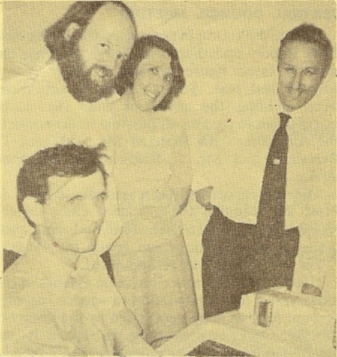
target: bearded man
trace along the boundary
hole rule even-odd
[[[74,2],[63,16],[45,31],[45,44],[52,56],[42,71],[25,77],[21,76],[4,85],[2,140],[2,172],[6,173],[2,178],[2,208],[4,245],[6,249],[21,253],[25,251],[27,233],[29,233],[23,219],[18,214],[16,208],[15,187],[16,177],[22,161],[40,149],[58,144],[74,143],[95,146],[100,142],[104,128],[100,126],[106,116],[110,116],[110,103],[119,97],[115,93],[114,82],[123,61],[132,49],[136,34],[135,20],[131,11],[123,2],[115,1]],[[102,251],[108,248],[111,241],[119,232],[118,224],[110,227],[107,219],[106,234],[102,233]],[[107,211],[116,209],[113,200],[108,200]],[[109,162],[105,162],[106,167],[109,172]],[[110,191],[114,191],[114,186],[110,184]],[[114,192],[110,192],[110,197],[114,196]],[[11,237],[15,231],[17,237]]]

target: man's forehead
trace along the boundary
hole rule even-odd
[[[99,170],[94,173],[90,175],[86,176],[81,175],[75,176],[52,176],[48,178],[48,197],[63,196],[78,194],[95,194],[97,191],[97,194],[101,193],[104,188],[104,181],[102,173]]]
[[[309,67],[319,67],[324,66],[325,62],[324,63],[325,58],[324,53],[317,44],[303,42],[297,41],[293,41],[286,44],[281,51],[281,55],[280,60],[286,62],[295,62],[300,63]]]
[[[81,37],[80,42],[84,46],[92,46],[92,41],[102,41],[114,46],[121,52],[129,53],[134,43],[136,35],[136,29],[131,19],[124,9],[110,3],[107,3],[100,8],[93,16]]]
[[[115,5],[111,3],[107,3],[97,10],[97,11],[93,16],[88,24],[87,31],[100,32],[106,33],[108,34],[121,27],[135,28],[129,16],[124,9]]]

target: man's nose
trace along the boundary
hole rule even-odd
[[[155,76],[154,76],[153,80],[153,84],[157,89],[162,90],[164,89],[166,82],[165,83],[165,78],[163,76],[159,75]]]
[[[101,221],[104,216],[105,209],[104,207],[104,203],[98,203],[95,201],[87,201],[83,210],[84,216],[85,221],[96,222],[94,223]]]
[[[299,72],[295,72],[292,79],[291,85],[292,89],[299,89],[301,87],[302,83],[302,74]]]
[[[127,56],[125,54],[117,53],[106,53],[102,58],[100,64],[113,71],[115,75],[116,74],[117,74],[122,64],[125,60]]]

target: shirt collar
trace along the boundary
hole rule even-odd
[[[306,116],[305,113],[306,113],[308,108],[306,107],[310,106],[310,102],[306,105],[303,107],[293,111],[288,112],[290,111],[284,110],[284,109],[279,99],[277,94],[276,94],[274,102],[275,115],[281,112],[282,112],[290,116],[291,118],[288,123],[287,126],[288,129],[296,124],[296,126],[300,125],[303,121],[302,118]]]
[[[60,249],[52,247],[48,248],[41,245],[34,239],[34,235],[33,234],[28,243],[26,252],[25,253],[29,258],[31,262],[36,268],[38,276],[34,277],[38,279],[42,277],[49,280],[56,282],[64,286],[70,278],[74,279],[86,276],[98,262],[99,258],[98,254],[94,253],[86,253],[81,255],[76,264],[76,269],[65,264],[57,255],[53,254],[53,249]]]
[[[41,245],[35,240],[34,235],[32,235],[27,245],[27,248],[25,254],[30,260],[35,267],[38,275],[50,279],[65,282],[71,275],[75,270],[68,266],[63,262],[53,253],[51,248],[49,249]]]

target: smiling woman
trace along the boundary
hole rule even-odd
[[[146,111],[151,110],[161,103],[164,98],[168,93],[172,84],[172,73],[169,55],[158,49],[155,48],[150,50],[146,58],[141,61],[136,71],[132,93],[133,93],[133,97],[136,104],[140,109]]]
[[[191,166],[187,141],[184,129],[164,112],[168,107],[174,97],[178,95],[184,86],[185,80],[176,49],[168,42],[156,36],[149,36],[138,39],[129,58],[122,67],[117,82],[119,90],[124,96],[113,106],[113,130],[109,134],[113,142],[115,167],[114,171],[117,191],[118,207],[123,224],[123,233],[110,249],[116,285],[122,295],[128,308],[132,311],[143,328],[146,341],[156,347],[169,337],[174,335],[198,318],[196,299],[190,263],[184,239],[180,214],[188,202],[191,184]]]
[[[130,96],[138,108],[143,111],[158,110],[167,110],[174,97],[177,97],[185,86],[185,79],[182,66],[181,66],[177,52],[173,45],[164,39],[157,36],[144,36],[137,40],[130,54],[129,58],[122,66],[116,81],[116,89],[119,94]],[[144,94],[152,99],[145,105],[143,96]]]

